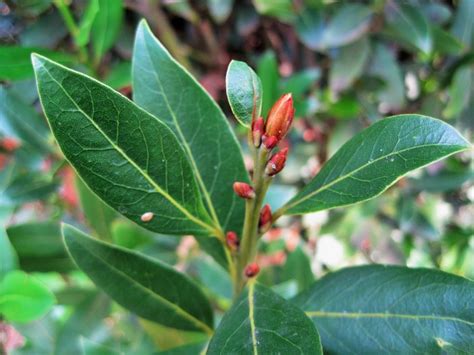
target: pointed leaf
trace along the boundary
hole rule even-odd
[[[423,269],[412,269],[395,266],[372,265],[349,268],[329,274],[318,281],[309,289],[295,299],[296,303],[311,317],[320,332],[324,349],[331,353],[397,353],[401,354],[416,353],[469,353],[474,343],[474,313],[472,309],[472,301],[474,293],[474,283],[466,279],[435,270]]]
[[[262,103],[262,85],[260,80],[254,71],[245,63],[240,61],[232,60],[227,69],[226,82],[226,90],[229,103],[233,113],[238,121],[245,126],[250,127],[253,118],[257,118],[261,115]]]
[[[377,196],[408,172],[450,155],[470,148],[470,144],[453,128],[442,121],[421,115],[400,115],[381,120],[361,132],[346,143],[342,147],[324,166],[315,178],[299,193],[283,207],[286,214],[300,214],[357,203]]]
[[[71,226],[63,225],[63,231],[64,241],[69,252],[79,268],[83,271],[103,290],[118,303],[141,317],[161,324],[180,329],[203,331],[210,334],[213,321],[212,310],[208,301],[200,289],[189,278],[163,263],[132,251],[105,243],[90,237]]]
[[[317,355],[322,354],[322,350],[319,335],[311,320],[300,310],[267,288],[251,281],[245,293],[225,315],[210,342],[207,354],[271,354],[275,353],[288,354],[300,353]]]
[[[248,181],[248,176],[244,166],[240,148],[232,131],[223,113],[213,100],[187,71],[173,59],[165,48],[153,35],[145,22],[140,22],[136,35],[133,62],[133,86],[134,100],[140,105],[170,127],[183,145],[193,167],[207,207],[214,221],[220,225],[224,231],[231,230],[239,231],[242,227],[244,202],[233,193],[232,184],[236,181]]]
[[[121,95],[93,79],[39,56],[33,56],[33,59],[42,106],[55,136],[64,154],[88,186],[109,205],[133,221],[153,231],[174,234],[206,234],[210,228],[208,216],[201,202],[201,197],[190,166],[184,152],[173,134],[165,125]],[[154,212],[154,218],[148,222],[142,222],[140,217],[147,212]]]
[[[96,16],[99,12],[99,4],[98,0],[89,0],[88,5],[85,10],[81,20],[76,38],[76,42],[78,46],[84,46],[88,44],[93,23]]]
[[[94,20],[92,27],[91,40],[94,53],[94,59],[97,63],[103,55],[112,47],[118,36],[122,25],[124,9],[123,0],[98,0],[100,10]]]

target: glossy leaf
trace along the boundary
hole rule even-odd
[[[304,292],[295,299],[296,304],[312,318],[320,333],[324,349],[332,353],[469,353],[474,341],[474,316],[471,305],[474,292],[474,283],[461,277],[430,269],[412,269],[395,266],[372,265],[344,269],[327,275],[318,281],[308,290]]]
[[[262,85],[260,80],[256,74],[246,63],[234,60],[228,66],[226,78],[226,88],[227,96],[230,106],[235,117],[244,126],[250,127],[253,118],[257,118],[261,115],[262,103]]]
[[[145,22],[140,23],[136,35],[133,62],[133,87],[134,99],[138,104],[161,120],[172,129],[183,146],[194,170],[207,207],[215,223],[220,225],[223,231],[231,230],[240,231],[243,221],[244,202],[233,192],[232,185],[235,181],[248,181],[248,175],[244,166],[240,148],[225,116],[213,100],[187,71],[173,59],[165,48],[153,35]]]
[[[206,234],[211,228],[209,218],[202,204],[201,197],[190,165],[180,145],[171,131],[162,123],[127,99],[106,86],[84,75],[61,66],[43,57],[35,56],[33,58],[42,105],[53,132],[64,154],[87,185],[109,205],[133,221],[153,231],[174,234]],[[147,212],[154,212],[154,218],[148,222],[141,221],[141,216]]]
[[[0,315],[8,321],[13,322],[30,322],[43,316],[51,309],[55,302],[54,295],[41,283],[34,278],[21,271],[10,271],[3,279],[0,283]]]
[[[209,9],[209,11],[214,20],[219,24],[225,22],[230,15],[231,13],[234,2],[234,0],[207,0],[207,5]]]
[[[91,40],[94,53],[94,59],[97,63],[103,55],[110,49],[118,37],[122,24],[124,9],[123,0],[98,0],[99,8],[100,10],[96,16],[93,23],[92,28]]]
[[[389,32],[404,41],[412,45],[428,55],[432,51],[433,43],[431,28],[426,18],[423,13],[419,8],[405,4],[399,4],[395,2],[389,2],[385,8]]]
[[[319,334],[309,318],[297,308],[267,288],[251,281],[243,295],[224,316],[209,345],[207,354],[256,354],[287,353],[322,354]]]
[[[7,46],[0,46],[0,80],[19,80],[33,77],[34,73],[31,63],[30,56],[33,53],[37,53],[62,63],[70,63],[74,62],[74,58],[68,54],[41,48],[31,47]]]
[[[408,172],[450,155],[470,148],[470,144],[452,127],[441,121],[421,115],[398,115],[379,121],[355,136],[342,146],[339,150],[324,166],[314,179],[284,207],[285,214],[299,214],[352,204],[370,199],[378,195],[384,191],[401,177]]]
[[[119,304],[143,318],[168,326],[185,330],[195,330],[210,333],[213,321],[212,316],[212,310],[208,301],[202,292],[189,278],[163,263],[140,254],[93,239],[71,226],[65,225],[63,229],[64,241],[69,252],[79,268],[87,274],[96,284],[100,288]]]

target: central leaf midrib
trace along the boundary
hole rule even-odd
[[[290,203],[284,207],[284,211],[290,209],[296,205],[301,203],[327,189],[341,181],[351,176],[377,162],[388,158],[392,156],[412,150],[433,146],[439,147],[442,146],[456,146],[449,144],[437,144],[429,144],[421,145],[400,150],[380,157],[368,162],[361,166],[327,184],[321,186],[321,187],[305,196],[295,201]],[[464,147],[457,145],[455,145],[460,148]],[[399,175],[402,176],[403,174]]]
[[[212,329],[204,323],[177,305],[171,302],[165,298],[156,293],[152,290],[146,287],[124,272],[116,268],[112,265],[104,261],[89,248],[85,244],[79,243],[84,249],[100,263],[109,268],[109,269],[133,284],[137,285],[142,291],[149,294],[159,302],[163,304],[167,307],[173,310],[180,316],[190,321],[199,328],[204,330],[207,333],[212,333]]]
[[[252,341],[253,353],[254,355],[258,355],[258,346],[256,338],[256,327],[255,323],[254,306],[254,293],[255,281],[251,280],[248,285],[248,298],[249,314],[249,318],[251,334]]]
[[[447,316],[432,315],[404,314],[395,313],[377,312],[372,313],[354,312],[342,312],[320,311],[307,311],[305,314],[311,318],[335,318],[358,319],[362,318],[373,319],[377,319],[398,318],[410,320],[428,320],[451,321],[458,322],[466,324],[474,327],[474,322],[470,322],[459,318]]]
[[[182,131],[177,118],[169,103],[168,97],[164,90],[164,89],[150,54],[150,50],[148,46],[148,43],[144,40],[147,55],[149,60],[153,67],[153,73],[159,86],[168,110],[173,120],[175,126],[184,148],[188,154],[191,163],[194,169],[195,175],[198,182],[201,187],[201,189],[213,219],[219,229],[222,230],[222,227],[218,218],[211,198],[202,178],[201,172],[198,167],[191,149]]]
[[[91,117],[84,112],[78,105],[75,101],[63,87],[61,83],[58,82],[44,65],[41,65],[53,81],[57,84],[78,110],[78,111],[82,113],[105,138],[113,148],[117,150],[133,167],[138,170],[143,177],[155,188],[155,190],[168,200],[179,210],[192,221],[197,224],[206,229],[211,230],[213,229],[213,227],[201,221],[189,211],[179,203],[171,196],[157,185],[153,179],[130,158],[128,157],[126,153],[111,140],[102,130]]]

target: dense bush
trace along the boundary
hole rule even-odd
[[[473,299],[474,257],[472,159],[474,52],[474,1],[377,1],[257,0],[251,1],[55,0],[0,2],[0,81],[0,217],[5,228],[0,229],[0,352],[19,354],[172,353],[310,353],[470,353],[474,347]]]

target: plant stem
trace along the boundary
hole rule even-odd
[[[255,154],[253,181],[253,185],[255,193],[255,198],[246,201],[246,208],[243,231],[241,241],[240,252],[237,264],[237,273],[236,282],[234,285],[234,300],[239,296],[245,285],[244,270],[248,263],[256,256],[259,233],[258,230],[260,211],[262,207],[263,201],[271,179],[265,176],[265,168],[267,160],[268,151],[262,147]]]

